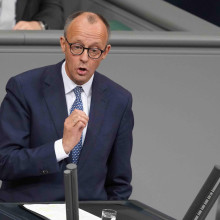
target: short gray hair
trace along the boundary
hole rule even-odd
[[[65,38],[67,34],[67,30],[71,22],[76,18],[85,13],[89,13],[87,17],[88,22],[91,24],[95,23],[97,22],[97,18],[98,18],[105,24],[108,34],[108,40],[110,36],[110,26],[108,22],[101,14],[92,12],[82,11],[78,11],[80,12],[76,12],[68,16],[65,23],[64,30],[64,36]]]

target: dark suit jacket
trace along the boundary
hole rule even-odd
[[[48,29],[63,29],[64,24],[63,11],[63,7],[61,1],[62,0],[17,0],[16,7],[16,22],[21,21],[19,20],[30,21],[41,21],[47,24],[48,25]]]
[[[63,171],[66,165],[70,162],[69,158],[57,163],[54,150],[54,142],[62,137],[63,133],[64,120],[68,116],[61,70],[62,62],[55,65],[40,68],[23,73],[10,79],[6,87],[7,93],[2,103],[0,111],[0,179],[4,181],[0,193],[0,200],[14,202],[35,202],[64,200]],[[129,92],[100,73],[95,72],[94,79],[92,86],[92,96],[88,126],[83,148],[80,157],[78,165],[78,174],[79,196],[79,200],[103,200],[126,199],[130,196],[132,189],[130,184],[131,178],[131,171],[130,160],[132,145],[133,114],[131,109],[132,103],[132,98]]]

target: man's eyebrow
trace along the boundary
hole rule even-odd
[[[96,42],[94,43],[93,43],[89,46],[87,47],[92,48],[96,47],[99,48],[101,47],[100,43]],[[86,45],[80,40],[74,40],[76,41],[70,43],[74,44],[77,43],[75,44],[80,44],[84,46]]]
[[[79,43],[83,45],[82,41],[78,40],[75,40],[70,43]]]

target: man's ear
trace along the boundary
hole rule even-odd
[[[105,51],[103,53],[102,59],[105,59],[111,48],[111,45],[109,43],[106,47]]]
[[[60,38],[60,45],[63,52],[64,54],[66,49],[65,39],[62,35]]]

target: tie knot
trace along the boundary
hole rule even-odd
[[[81,95],[81,93],[83,90],[81,86],[78,86],[73,89],[73,90],[76,96],[76,97],[80,97]]]

